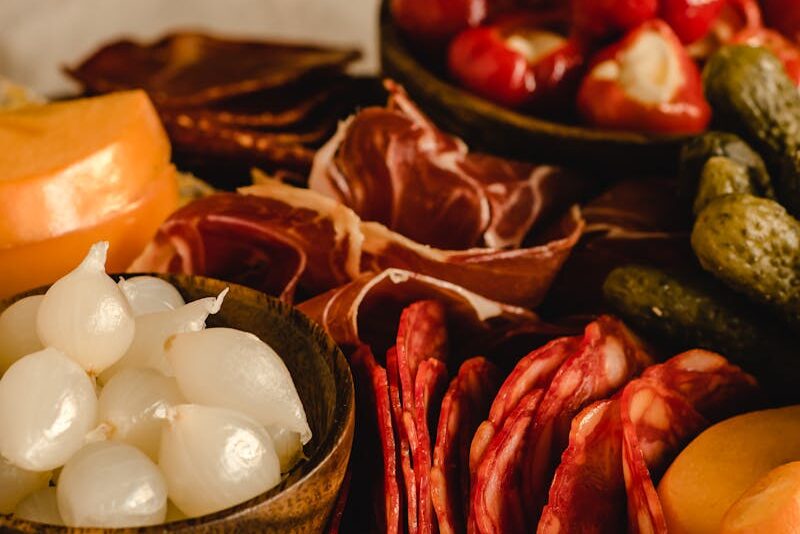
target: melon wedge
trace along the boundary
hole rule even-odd
[[[103,239],[111,241],[108,270],[123,270],[154,234],[158,226],[177,206],[177,189],[174,169],[170,162],[170,144],[152,103],[143,91],[128,91],[109,95],[24,108],[0,113],[0,211],[0,297],[54,281],[76,265],[92,242]]]

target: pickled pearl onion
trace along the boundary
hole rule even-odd
[[[30,494],[19,504],[14,512],[15,517],[26,520],[40,523],[61,526],[65,525],[58,509],[57,498],[57,491],[55,487],[45,487]]]
[[[134,316],[177,309],[185,304],[181,295],[175,287],[165,280],[151,276],[139,276],[128,279],[120,279],[118,285],[126,297],[132,309]]]
[[[0,316],[0,376],[16,361],[23,356],[40,350],[44,347],[39,339],[36,327],[36,320],[40,304],[45,297],[42,295],[35,295],[20,299],[4,310]]]

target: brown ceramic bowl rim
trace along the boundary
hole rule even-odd
[[[497,117],[503,121],[518,128],[539,131],[556,137],[594,141],[613,141],[621,143],[644,145],[654,143],[681,141],[691,138],[691,135],[664,135],[618,130],[603,129],[552,121],[521,113],[494,103],[464,89],[437,75],[417,59],[407,45],[401,30],[394,24],[390,11],[390,0],[383,0],[380,11],[380,53],[383,61],[390,60],[392,67],[406,77],[415,77],[417,85],[423,85],[434,95],[448,94],[456,97],[472,108],[480,115]]]
[[[269,302],[315,338],[323,341],[336,357],[332,370],[334,381],[344,380],[347,393],[346,399],[336,399],[331,429],[312,456],[301,467],[307,470],[306,474],[284,487],[280,486],[237,505],[212,514],[144,527],[114,529],[47,525],[15,518],[10,514],[0,514],[0,532],[6,528],[19,530],[23,532],[35,532],[44,527],[49,532],[78,533],[144,533],[181,531],[234,519],[256,506],[263,507],[277,500],[289,490],[312,479],[336,450],[343,446],[347,438],[348,421],[353,420],[355,409],[355,394],[352,374],[348,363],[340,348],[324,329],[294,307],[262,292],[248,287],[218,279],[196,275],[153,273],[123,273],[109,275],[114,279],[145,275],[152,276],[187,285],[197,280],[203,280],[232,288],[229,294],[246,293],[259,304]],[[15,302],[27,296],[43,294],[49,286],[43,286],[0,300],[2,304]],[[337,373],[336,368],[345,369],[344,373]]]

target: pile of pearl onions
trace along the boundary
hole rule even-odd
[[[280,467],[270,436],[259,423],[240,413],[231,410],[195,405],[179,405],[172,410],[167,426],[162,435],[159,463],[168,485],[170,498],[178,508],[191,517],[212,513],[238,504],[267,491],[280,482]]]
[[[135,333],[132,343],[122,358],[100,375],[100,382],[105,383],[121,369],[130,368],[145,368],[154,369],[167,376],[173,376],[173,371],[166,358],[164,346],[167,340],[174,334],[204,330],[207,317],[218,312],[228,291],[227,287],[218,297],[206,297],[181,306],[177,309],[145,314],[135,318]]]
[[[65,524],[74,527],[84,526],[117,528],[156,525],[164,522],[167,509],[167,488],[163,477],[157,466],[143,453],[134,447],[123,443],[112,441],[100,441],[85,446],[67,462],[59,478],[57,489],[58,507]]]
[[[34,471],[48,471],[63,465],[84,443],[84,436],[96,425],[97,401],[93,382],[80,366],[56,349],[48,348],[24,357],[13,364],[0,380],[0,454],[19,467]]]
[[[289,372],[282,360],[272,348],[253,334],[229,328],[211,328],[197,332],[178,334],[167,342],[167,358],[172,367],[179,386],[185,397],[192,403],[229,408],[245,414],[267,427],[275,426],[298,433],[303,444],[311,440],[311,432],[304,409]]]
[[[57,498],[57,491],[55,487],[46,487],[32,493],[21,502],[19,504],[14,512],[15,516],[20,519],[46,524],[62,526],[65,525],[58,509]]]
[[[175,287],[165,280],[151,276],[140,276],[127,279],[121,279],[118,284],[131,307],[134,316],[171,310],[181,307],[185,303],[181,295]]]
[[[43,345],[59,349],[77,362],[88,372],[96,376],[123,356],[133,340],[135,325],[132,312],[125,296],[114,281],[105,272],[105,263],[109,242],[98,242],[91,247],[87,256],[77,268],[54,283],[49,289],[40,305],[37,320],[37,332]]]
[[[148,369],[124,369],[109,380],[101,392],[98,403],[98,420],[110,426],[110,437],[137,447],[155,461],[157,457],[161,432],[169,408],[185,402],[174,378],[169,378],[156,371]]]
[[[0,376],[16,361],[23,356],[35,352],[44,348],[39,339],[36,329],[36,319],[41,301],[45,298],[41,295],[24,297],[10,306],[0,314]]]
[[[13,512],[20,501],[29,494],[39,489],[47,486],[51,475],[50,471],[38,472],[24,470],[12,464],[4,458],[0,456],[0,514],[8,514]]]

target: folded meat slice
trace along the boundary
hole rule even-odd
[[[548,503],[544,508],[537,529],[537,534],[617,534],[626,530],[627,524],[625,487],[622,470],[622,428],[619,410],[619,401],[615,399],[599,401],[587,407],[573,419],[568,446],[563,454],[550,486]]]
[[[379,223],[422,244],[454,250],[483,246],[494,248],[520,247],[530,231],[545,222],[556,212],[579,200],[586,187],[586,181],[556,168],[519,163],[481,154],[470,154],[463,142],[439,130],[420,112],[400,87],[388,81],[391,96],[387,108],[365,108],[340,126],[340,130],[316,155],[309,182],[310,188],[345,203],[365,220]]]
[[[402,400],[405,406],[410,407],[414,405],[415,399],[415,385],[419,366],[426,360],[431,358],[446,362],[447,358],[447,344],[448,340],[446,324],[446,312],[443,304],[435,300],[423,300],[412,303],[402,311],[398,325],[397,342],[396,346],[402,389]]]
[[[416,438],[413,416],[405,411],[402,402],[402,397],[399,366],[396,348],[392,347],[386,352],[386,369],[388,380],[388,388],[393,426],[397,434],[401,480],[405,490],[405,497],[404,502],[406,514],[406,528],[409,534],[416,534],[418,530],[418,505],[419,501],[416,478],[412,461],[412,437]]]
[[[364,430],[358,435],[368,438],[362,443],[367,450],[376,450],[371,445],[371,438],[377,435],[380,449],[380,458],[381,468],[372,473],[364,473],[369,478],[374,477],[380,479],[376,486],[381,490],[374,493],[376,513],[380,531],[390,534],[402,534],[400,517],[401,502],[397,468],[397,447],[392,419],[392,409],[390,405],[390,389],[386,370],[378,364],[368,346],[361,346],[351,355],[350,362],[356,376],[356,383],[359,394],[362,426]],[[363,462],[358,462],[357,467],[368,469]],[[372,465],[368,456],[365,463]],[[367,413],[363,411],[366,407]]]
[[[300,304],[299,309],[322,326],[341,346],[354,346],[363,341],[378,349],[394,345],[396,332],[386,325],[397,325],[403,308],[418,300],[437,299],[447,310],[451,355],[457,358],[492,348],[495,342],[500,341],[520,330],[526,333],[537,332],[544,336],[562,335],[570,330],[543,322],[531,311],[490,300],[449,282],[400,269],[388,269],[378,273],[368,273],[349,283]]]
[[[466,520],[469,508],[470,479],[469,464],[469,454],[470,444],[478,424],[488,413],[491,401],[496,393],[500,378],[499,370],[491,362],[481,357],[473,357],[462,364],[457,375],[450,384],[442,402],[433,456],[433,465],[431,469],[431,497],[438,521],[441,534],[453,534],[466,532]]]
[[[531,391],[538,389],[547,389],[556,373],[566,359],[576,352],[582,340],[579,336],[558,338],[535,350],[520,360],[504,382],[493,401],[487,419],[480,424],[471,443],[469,463],[470,473],[474,474],[487,447],[509,414],[518,404],[521,398]]]
[[[628,502],[629,531],[633,533],[650,533],[667,534],[667,528],[654,483],[658,481],[669,464],[686,443],[711,424],[723,418],[753,407],[757,391],[756,381],[739,368],[728,363],[722,356],[702,350],[692,350],[677,356],[663,364],[650,368],[640,380],[633,381],[624,389],[620,397],[620,415],[623,427],[623,470]]]

